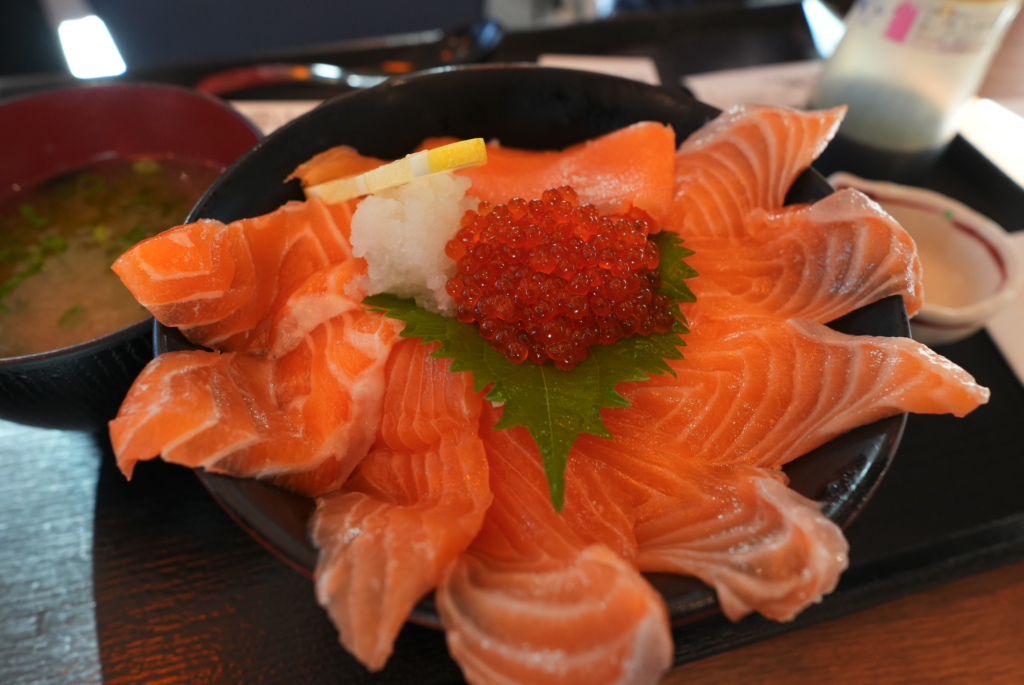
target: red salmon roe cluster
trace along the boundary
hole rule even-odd
[[[457,275],[448,280],[446,290],[456,301],[458,321],[478,323],[480,334],[511,361],[522,362],[528,358],[540,365],[550,358],[559,369],[570,369],[587,357],[589,347],[598,343],[608,345],[624,337],[670,331],[675,319],[670,298],[654,293],[660,284],[660,251],[647,235],[658,230],[650,215],[635,207],[624,214],[600,216],[594,205],[580,205],[576,192],[569,186],[546,190],[539,200],[511,199],[506,206],[482,203],[477,212],[468,211],[462,219],[459,233],[446,244],[446,254],[458,262]]]

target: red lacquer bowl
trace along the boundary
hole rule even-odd
[[[260,140],[261,134],[248,121],[221,101],[180,87],[140,84],[88,85],[17,98],[0,103],[0,200],[13,192],[15,184],[24,188],[107,157],[147,154],[202,160],[225,167]],[[87,430],[101,430],[114,415],[135,376],[153,356],[151,334],[153,322],[150,318],[109,334],[73,346],[35,354],[0,359],[0,419],[44,427]]]

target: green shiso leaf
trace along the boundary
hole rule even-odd
[[[562,371],[549,364],[539,365],[529,361],[519,364],[510,361],[479,334],[476,326],[424,310],[412,300],[384,293],[365,298],[362,304],[406,324],[400,336],[443,343],[431,356],[452,359],[451,372],[472,372],[475,392],[480,392],[491,385],[485,400],[504,403],[502,419],[493,427],[499,430],[521,425],[531,433],[541,453],[554,509],[561,511],[564,503],[564,473],[569,450],[580,434],[585,433],[609,439],[613,437],[604,425],[599,409],[630,406],[628,401],[614,389],[619,382],[645,380],[650,376],[674,372],[666,360],[679,360],[684,357],[678,348],[686,344],[679,335],[688,332],[682,316],[671,332],[625,338],[610,346],[594,345],[586,359],[569,371]],[[658,291],[677,302],[694,302],[695,297],[683,280],[697,274],[681,260],[694,252],[681,247],[677,234],[663,232],[652,237],[661,251],[662,284]]]
[[[652,241],[656,243],[661,253],[661,259],[659,269],[662,279],[662,283],[659,291],[679,303],[688,302],[695,302],[696,297],[684,281],[698,275],[696,271],[686,264],[684,260],[695,253],[691,250],[682,247],[683,240],[674,232],[664,230],[650,237]]]

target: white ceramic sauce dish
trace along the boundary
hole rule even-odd
[[[828,178],[835,189],[852,188],[861,191],[877,203],[907,230],[916,243],[924,272],[924,305],[911,322],[912,338],[931,346],[951,343],[975,333],[997,312],[1011,302],[1024,281],[1024,274],[1004,228],[959,202],[933,191],[885,182],[867,180],[839,171]]]

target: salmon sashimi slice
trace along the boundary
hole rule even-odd
[[[473,392],[473,379],[470,373],[453,373],[449,371],[451,360],[445,358],[435,359],[428,355],[440,348],[438,343],[423,345],[416,338],[398,341],[389,357],[386,372],[386,391],[378,435],[378,442],[395,451],[409,451],[435,446],[444,437],[454,432],[470,432],[476,436],[483,401],[481,395]]]
[[[414,605],[438,584],[443,571],[470,543],[479,530],[491,500],[486,455],[478,434],[481,397],[473,393],[470,374],[449,374],[450,360],[432,359],[426,355],[438,345],[424,346],[412,339],[398,344],[388,361],[386,379],[387,390],[377,443],[342,489],[319,498],[310,533],[320,550],[315,576],[318,600],[328,611],[339,632],[341,643],[370,670],[380,670],[392,651],[393,641]]]
[[[624,383],[617,388],[632,405],[627,411],[606,411],[605,424],[618,441],[649,445],[651,455],[661,452],[664,462],[693,458],[721,464],[744,462],[765,467],[777,467],[856,427],[902,412],[966,414],[988,401],[989,391],[978,385],[968,373],[912,339],[845,335],[808,320],[780,320],[769,317],[736,317],[717,327],[713,320],[694,324],[683,363],[671,362],[677,376],[657,376],[643,383]]]
[[[237,234],[241,232],[241,225],[229,227],[215,220],[201,220],[190,224],[180,226],[138,243],[116,260],[112,267],[137,300],[169,325],[202,325],[220,320],[235,311],[251,298],[255,289],[255,277],[252,263]],[[199,311],[193,303],[201,299],[203,306]]]
[[[660,597],[630,564],[603,545],[588,545],[552,509],[541,463],[504,431],[483,431],[494,500],[472,545],[450,565],[437,591],[437,603],[445,628],[450,653],[459,663],[467,680],[474,685],[520,683],[543,684],[568,683],[653,683],[672,663],[673,647],[665,607]]]
[[[645,484],[627,474],[622,474],[612,465],[599,459],[591,459],[590,441],[582,435],[570,452],[567,461],[565,481],[565,502],[561,516],[574,533],[589,544],[602,544],[616,553],[619,557],[636,567],[638,546],[634,531],[637,507],[648,499],[651,493]],[[536,447],[521,428],[508,429],[510,439],[520,444],[523,451],[536,452]],[[596,440],[598,450],[614,446],[614,442]],[[539,460],[541,455],[537,451],[535,458]]]
[[[199,327],[178,327],[194,342],[230,351],[239,350],[262,352],[269,346],[268,322],[294,289],[319,269],[354,258],[349,241],[351,215],[346,205],[330,208],[318,200],[303,203],[291,202],[280,209],[259,219],[267,219],[261,230],[244,230],[241,234],[255,268],[256,287],[252,298],[229,316],[213,324]]]
[[[345,313],[314,330],[302,346],[279,361],[244,354],[197,351],[168,353],[153,360],[134,383],[116,418],[110,424],[111,438],[120,469],[129,477],[137,462],[161,456],[166,461],[240,477],[274,478],[302,494],[315,495],[339,487],[371,447],[378,422],[384,390],[384,366],[401,324],[373,313],[360,310]],[[287,383],[274,383],[280,373],[279,365],[286,371]]]
[[[823,150],[834,135],[846,111],[845,107],[808,112],[754,105],[740,105],[730,109],[689,137],[676,152],[674,203],[666,226],[689,238],[741,236],[743,223],[748,213],[755,209],[773,210],[782,207],[786,194],[793,182]]]
[[[212,428],[219,429],[220,445],[211,453],[215,457],[222,452],[248,447],[260,438],[248,414],[245,401],[227,370],[236,355],[199,351],[165,353],[151,361],[137,378],[110,427],[111,439],[119,467],[130,480],[136,462],[150,459],[165,450],[173,450],[183,442]],[[207,459],[205,455],[183,465],[200,466]]]
[[[566,474],[566,502],[560,518],[587,544],[605,545],[642,571],[676,573],[698,577],[716,590],[723,612],[734,621],[755,610],[775,620],[788,620],[833,589],[846,566],[848,547],[840,529],[821,513],[819,505],[788,489],[783,472],[741,464],[719,465],[695,459],[677,458],[644,442],[616,437],[614,441],[583,435],[574,446],[569,457]],[[523,428],[504,431],[517,450],[541,459]]]
[[[814,204],[788,207],[776,211],[752,210],[744,223],[744,238],[700,237],[686,240],[686,246],[696,252],[686,261],[701,274],[701,280],[710,280],[734,294],[781,318],[809,318],[824,324],[872,302],[891,295],[901,295],[911,317],[924,302],[921,267],[912,238],[882,208],[858,191],[850,189],[837,192]]]
[[[373,312],[358,309],[346,312],[314,330],[308,339],[311,363],[304,370],[289,366],[292,373],[308,374],[309,395],[301,403],[303,434],[319,447],[316,452],[302,459],[302,468],[292,464],[293,459],[268,448],[261,455],[252,455],[265,464],[263,474],[273,475],[276,483],[300,493],[313,496],[332,491],[342,485],[372,446],[380,420],[385,389],[384,370],[403,324]],[[293,405],[301,404],[293,399]]]
[[[119,258],[112,267],[138,301],[166,325],[179,328],[192,342],[226,351],[257,350],[268,346],[268,317],[298,285],[319,269],[353,258],[348,240],[351,216],[346,205],[330,208],[316,201],[292,202],[269,214],[228,224],[207,220],[171,229],[136,245]]]
[[[599,532],[580,512],[613,510],[627,513],[609,520],[631,520],[635,562],[641,571],[675,573],[697,577],[715,589],[723,612],[734,622],[754,610],[774,620],[788,620],[834,589],[848,561],[848,547],[841,530],[821,513],[820,506],[788,488],[783,472],[744,465],[718,465],[694,459],[677,459],[635,439],[609,441],[584,435],[570,456],[570,472],[579,489],[568,489],[564,517],[589,540],[595,531],[606,536],[609,523]],[[608,493],[619,493],[618,501],[609,502]],[[629,502],[624,504],[622,494],[628,494]],[[592,476],[582,483],[582,473]]]
[[[299,179],[304,187],[316,185],[331,180],[355,175],[366,172],[388,163],[386,160],[360,155],[354,148],[344,145],[340,145],[321,152],[309,160],[298,166],[295,170],[286,180]]]
[[[456,172],[472,180],[470,194],[495,205],[505,203],[515,197],[527,199],[540,198],[545,189],[570,184],[577,192],[581,203],[595,204],[604,214],[625,211],[630,203],[650,213],[660,223],[666,219],[672,203],[675,136],[671,126],[653,122],[642,122],[567,148],[562,152],[521,150],[492,144],[487,147],[488,159],[486,164]],[[430,149],[453,142],[449,137],[424,140],[422,148]]]
[[[320,325],[340,315],[358,308],[365,295],[364,276],[366,272],[366,262],[359,258],[353,258],[316,271],[301,284],[293,289],[286,300],[276,309],[270,327],[268,356],[273,359],[282,358],[296,348]]]
[[[820,505],[789,489],[785,475],[775,469],[759,469],[745,465],[722,467],[690,462],[676,472],[685,488],[671,497],[653,497],[637,513],[638,566],[642,571],[675,573],[697,577],[715,589],[722,612],[733,622],[754,611],[774,620],[787,622],[834,590],[848,563],[848,544],[840,528],[821,513]]]
[[[491,498],[487,486],[487,464],[478,438],[450,435],[433,448],[396,453],[383,446],[373,448],[344,488],[319,498],[310,533],[320,551],[315,572],[317,597],[338,630],[340,643],[372,672],[381,670],[392,653],[394,640],[416,603],[438,584],[442,571],[473,540]]]
[[[601,545],[582,547],[572,559],[533,559],[516,562],[497,560],[469,551],[450,566],[437,592],[438,607],[443,618],[449,650],[471,685],[590,683],[624,685],[645,685],[657,682],[659,675],[672,665],[673,645],[663,601],[632,566]]]
[[[166,461],[192,467],[204,467],[216,471],[218,462],[238,452],[244,452],[266,439],[264,434],[272,429],[276,434],[275,439],[282,442],[294,437],[302,443],[301,431],[291,417],[264,411],[267,426],[257,426],[250,411],[251,406],[272,404],[267,364],[244,355],[203,351],[188,351],[163,354],[149,363],[134,383],[116,418],[110,424],[112,444],[120,469],[130,478],[136,463],[162,454]]]

